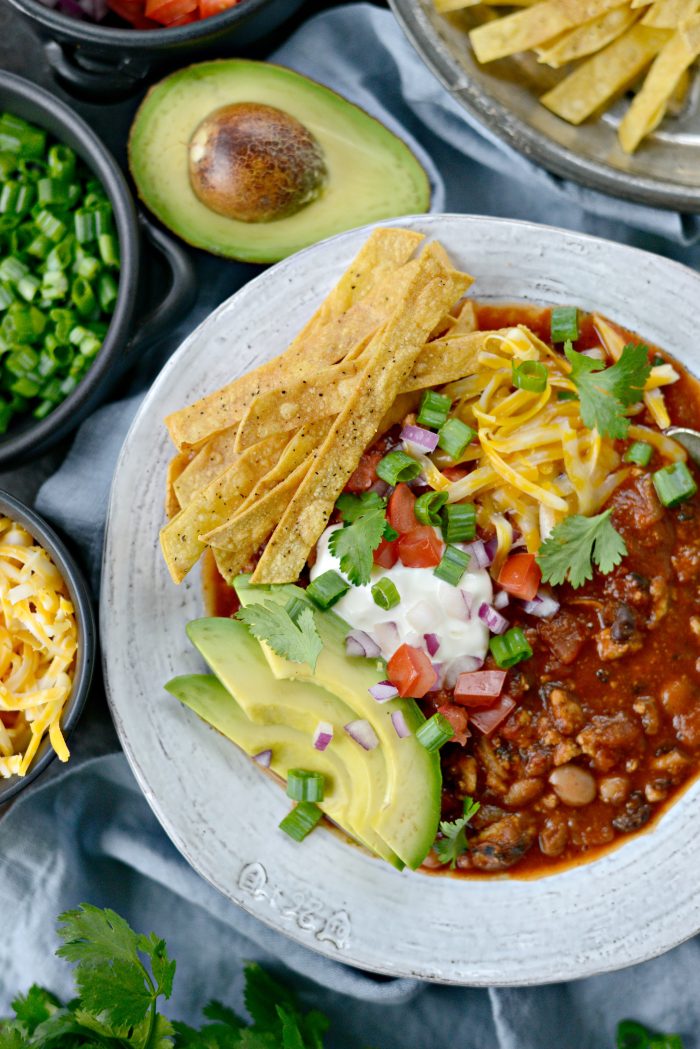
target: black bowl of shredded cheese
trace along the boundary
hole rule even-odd
[[[8,493],[0,490],[0,804],[5,803],[40,774],[55,757],[67,762],[70,756],[67,739],[81,713],[90,685],[95,660],[96,632],[88,587],[75,561],[58,535],[35,513]]]

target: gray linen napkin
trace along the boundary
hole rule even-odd
[[[0,822],[0,909],[4,915],[22,914],[22,921],[5,920],[0,970],[0,1013],[17,990],[36,980],[68,993],[67,970],[51,956],[55,943],[53,920],[59,910],[85,900],[119,909],[140,929],[154,929],[168,940],[179,963],[173,1014],[194,1021],[198,1005],[212,995],[240,1004],[242,958],[287,965],[305,994],[311,992],[335,1021],[331,1046],[346,1048],[371,1043],[381,1049],[425,1049],[448,1044],[465,1049],[595,1049],[611,1045],[615,1021],[624,1014],[688,1035],[687,1049],[699,1048],[700,1005],[694,984],[699,949],[696,941],[627,972],[543,988],[483,991],[425,986],[409,980],[383,980],[325,960],[286,940],[233,906],[190,871],[164,835],[135,784],[117,744],[98,681],[87,712],[71,742],[73,757],[67,768],[56,763]],[[404,135],[419,150],[433,181],[435,208],[521,217],[576,228],[651,248],[692,264],[700,259],[700,249],[687,246],[697,233],[695,220],[611,200],[545,174],[466,121],[458,108],[419,61],[389,14],[364,3],[331,11],[306,24],[274,58],[333,86]],[[43,485],[37,507],[74,541],[97,592],[109,486],[120,447],[147,384],[184,335],[256,270],[199,256],[200,296],[191,316],[139,367],[127,399],[105,406],[83,425],[63,466]]]

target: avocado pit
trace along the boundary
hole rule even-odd
[[[189,142],[189,172],[192,189],[199,200],[211,210],[228,218],[248,223],[272,222],[293,215],[317,198],[327,178],[327,171],[322,149],[313,134],[293,116],[275,107],[257,103],[235,103],[214,110],[196,128]]]

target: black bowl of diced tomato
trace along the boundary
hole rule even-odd
[[[59,82],[74,93],[91,101],[113,101],[130,95],[147,79],[184,62],[207,57],[243,53],[252,45],[273,33],[302,6],[304,0],[42,0],[8,0],[44,40],[48,62]]]

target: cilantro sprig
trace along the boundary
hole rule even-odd
[[[336,502],[336,507],[343,521],[348,524],[352,523],[360,516],[371,510],[386,508],[386,501],[377,492],[371,491],[356,493],[342,492]]]
[[[629,427],[626,409],[641,399],[646,381],[651,371],[648,346],[627,344],[616,363],[606,369],[604,362],[587,356],[574,350],[569,340],[565,345],[564,352],[572,368],[569,377],[576,387],[580,401],[581,417],[585,426],[613,439],[626,437]]]
[[[440,821],[440,830],[443,837],[437,838],[434,844],[434,850],[439,861],[443,864],[449,864],[450,869],[455,869],[458,857],[468,850],[466,835],[466,829],[470,821],[480,809],[480,804],[474,801],[470,796],[464,800],[464,815],[454,822]]]
[[[330,1024],[326,1016],[315,1010],[304,1012],[294,992],[256,964],[246,965],[244,1000],[250,1023],[225,1004],[211,1000],[202,1011],[208,1022],[199,1028],[168,1019],[157,1010],[158,999],[171,997],[176,963],[168,958],[165,942],[154,935],[137,935],[118,914],[83,903],[78,909],[60,915],[58,932],[64,942],[56,954],[74,963],[78,997],[67,1004],[37,984],[11,1002],[14,1016],[0,1021],[0,1049],[192,1049],[323,1049],[323,1038]]]
[[[260,641],[265,641],[275,653],[293,662],[306,663],[314,670],[320,653],[323,647],[312,609],[306,606],[293,616],[287,608],[271,602],[256,603],[240,608],[235,617],[244,623],[252,635]]]
[[[567,517],[554,528],[537,555],[537,561],[542,571],[542,580],[556,585],[568,580],[572,587],[578,588],[592,578],[594,562],[603,574],[608,574],[618,565],[627,553],[626,542],[611,522],[611,509],[592,517],[574,515]]]
[[[329,539],[329,551],[339,559],[341,570],[352,585],[361,586],[369,583],[373,564],[373,552],[379,545],[387,530],[387,522],[383,507],[376,507],[355,517],[351,524],[333,531]]]

